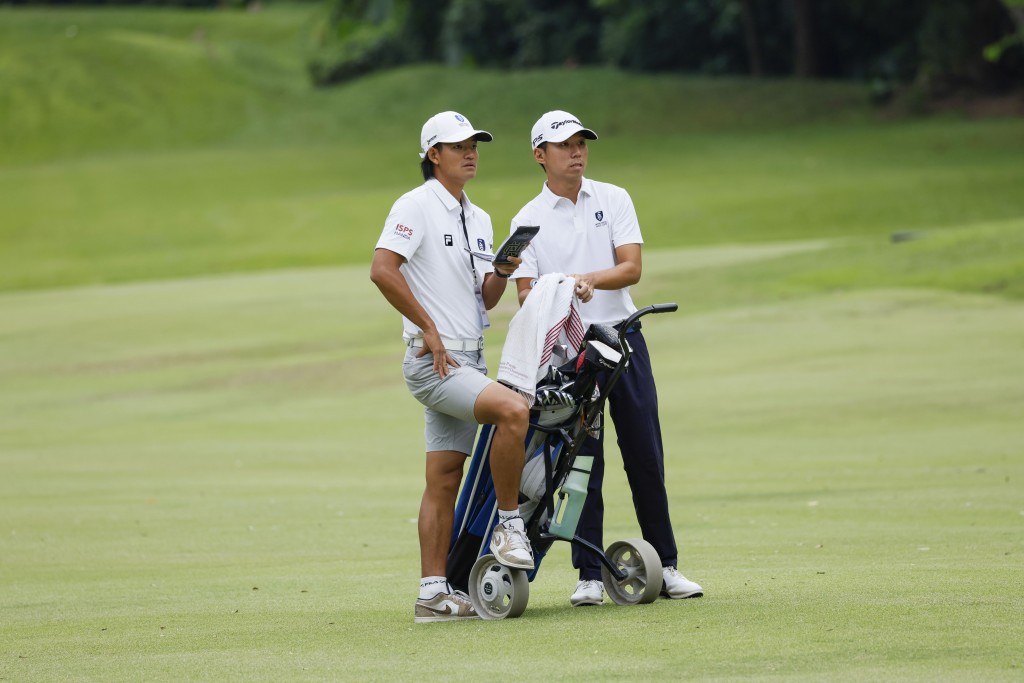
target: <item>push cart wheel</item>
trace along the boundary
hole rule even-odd
[[[663,583],[660,557],[652,545],[643,539],[630,539],[612,543],[606,551],[606,555],[617,568],[627,575],[622,581],[617,581],[606,567],[602,566],[602,576],[605,589],[612,601],[620,605],[646,604],[658,599]]]
[[[499,563],[492,554],[488,554],[479,558],[472,567],[469,577],[469,594],[475,609],[479,616],[485,619],[501,619],[518,617],[524,612],[529,598],[529,581],[525,571],[507,567]]]

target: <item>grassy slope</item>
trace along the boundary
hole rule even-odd
[[[302,69],[298,37],[309,11],[285,7],[262,13],[221,12],[148,9],[0,8],[0,40],[5,46],[2,56],[0,107],[5,122],[0,139],[5,152],[3,162],[68,158],[91,153],[202,145],[222,140],[264,117],[281,115],[274,100],[303,89],[296,77]]]
[[[0,10],[5,69],[0,69],[0,113],[12,122],[0,132],[0,290],[365,261],[390,202],[417,181],[416,132],[427,113],[457,107],[498,136],[485,150],[481,176],[470,188],[473,198],[490,211],[499,230],[539,185],[541,175],[529,158],[525,137],[538,112],[555,105],[577,111],[604,136],[594,147],[590,175],[626,185],[635,197],[649,246],[671,246],[885,234],[894,230],[938,228],[1017,218],[1023,210],[1024,121],[879,121],[865,109],[858,85],[731,81],[630,75],[602,69],[478,72],[419,67],[382,74],[327,92],[312,91],[303,81],[299,56],[308,9],[285,8],[262,14],[120,10]]]
[[[887,239],[851,239],[793,244],[794,254],[787,254],[785,244],[779,247],[784,255],[769,261],[728,265],[719,269],[699,268],[687,272],[683,281],[672,281],[647,292],[652,299],[672,299],[682,297],[689,311],[704,311],[756,303],[774,303],[830,292],[893,287],[932,288],[1024,299],[1024,264],[1020,257],[1024,250],[1024,219],[990,223],[981,223],[930,232],[917,232],[910,241],[894,242]],[[680,268],[674,251],[650,253],[646,258],[645,273],[671,271]],[[723,253],[730,254],[735,249],[725,248]]]

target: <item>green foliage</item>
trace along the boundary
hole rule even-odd
[[[401,0],[338,0],[329,6],[330,14],[316,33],[319,38],[317,48],[309,63],[309,71],[314,83],[319,85],[342,82],[356,78],[377,69],[391,67],[407,62],[413,57],[402,48],[401,33],[409,3]]]
[[[446,12],[444,36],[448,63],[465,63],[491,67],[532,67],[548,65],[594,64],[599,58],[597,36],[602,19],[589,0],[573,0],[551,4],[542,0],[450,0]]]
[[[1002,3],[1010,14],[1014,22],[1016,30],[986,47],[984,53],[986,59],[993,63],[999,62],[1008,51],[1024,45],[1024,0],[1002,0]]]
[[[936,87],[933,81],[940,80],[952,81],[965,79],[964,68],[971,63],[971,54],[975,47],[970,35],[963,29],[971,23],[971,8],[969,3],[964,0],[946,0],[930,4],[919,34],[921,57],[920,78]]]
[[[439,57],[439,37],[445,0],[332,0],[323,6],[311,35],[312,41],[307,67],[314,84],[321,86],[349,81],[373,71],[418,61],[433,61]]]
[[[576,0],[554,3],[537,0],[433,0],[429,3],[409,3],[396,0],[332,0],[331,27],[324,31],[338,42],[315,55],[311,66],[318,83],[332,82],[402,63],[443,60],[450,64],[506,68],[571,64],[607,64],[638,71],[678,71],[722,74],[788,75],[796,72],[794,44],[798,24],[807,26],[801,62],[819,76],[872,82],[879,102],[885,101],[899,85],[914,82],[927,86],[930,95],[960,86],[1014,87],[1024,72],[1024,62],[1012,59],[996,69],[980,58],[987,45],[991,54],[1003,43],[995,43],[1014,28],[998,0],[940,0],[848,0],[826,3],[761,3],[736,0],[653,0],[641,3],[624,0]],[[352,26],[380,29],[371,41],[358,32],[348,39]],[[410,8],[421,8],[419,18],[410,21]]]
[[[400,44],[393,32],[387,27],[366,27],[327,49],[321,51],[310,63],[309,68],[312,79],[318,85],[348,81],[378,69],[397,65],[406,60],[399,50]]]
[[[602,3],[606,18],[601,36],[602,55],[609,63],[640,71],[682,70],[709,73],[741,73],[745,71],[746,59],[741,38],[740,14],[737,3],[730,0],[700,1],[658,0],[654,2],[635,3],[618,0],[609,0]]]
[[[1017,34],[1012,34],[1004,37],[1000,40],[985,47],[984,54],[985,59],[993,63],[998,62],[1009,49],[1017,46],[1024,45],[1024,37]]]

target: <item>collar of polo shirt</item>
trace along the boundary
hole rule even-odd
[[[571,201],[566,198],[556,194],[550,190],[546,182],[542,186],[541,196],[554,208],[560,200]],[[592,182],[584,177],[581,182],[580,195],[594,196],[594,192],[592,186]]]

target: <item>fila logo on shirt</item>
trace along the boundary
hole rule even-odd
[[[604,220],[604,216],[603,211],[598,211],[594,213],[596,221],[594,228],[599,228],[607,225],[607,221]]]
[[[444,240],[445,246],[453,246],[453,240],[452,235],[448,234],[444,234]]]

